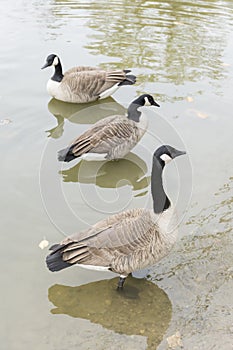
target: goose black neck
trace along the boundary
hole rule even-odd
[[[163,187],[162,174],[165,163],[161,160],[157,158],[154,155],[153,160],[152,172],[151,181],[151,189],[153,201],[153,205],[154,211],[157,214],[161,213],[170,207],[171,203],[165,192]]]
[[[138,110],[139,107],[141,107],[141,105],[135,103],[131,103],[128,109],[128,114],[127,112],[128,116],[127,114],[128,119],[132,120],[136,122],[139,122],[140,120],[141,112],[139,111]]]
[[[63,78],[62,68],[60,60],[59,60],[57,65],[55,65],[55,70],[54,74],[51,79],[58,82],[62,82],[61,81]]]

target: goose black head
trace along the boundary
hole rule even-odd
[[[135,121],[135,122],[139,122],[142,112],[141,112],[140,108],[146,105],[161,107],[159,105],[154,99],[151,95],[147,94],[143,94],[136,99],[129,105],[128,112],[128,118]]]
[[[139,105],[139,106],[150,105],[158,107],[160,107],[160,105],[154,100],[153,96],[152,96],[148,94],[144,94],[140,96],[131,103],[133,103]]]
[[[161,164],[163,166],[168,163],[173,159],[181,155],[187,154],[185,153],[187,152],[178,150],[171,146],[167,145],[163,145],[156,150],[154,154],[154,158],[156,158]]]
[[[46,63],[44,65],[41,69],[43,69],[50,66],[56,66],[58,65],[60,61],[57,55],[53,54],[50,54],[46,59]]]

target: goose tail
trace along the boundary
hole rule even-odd
[[[62,259],[62,250],[63,246],[59,244],[55,244],[49,249],[53,251],[46,257],[46,264],[49,270],[53,272],[58,271],[59,271],[68,267],[72,266],[72,264],[67,262]]]
[[[74,159],[78,157],[74,155],[72,151],[72,148],[70,147],[68,147],[59,151],[58,152],[58,160],[60,161],[69,162]]]
[[[127,85],[131,85],[135,84],[136,80],[136,76],[128,74],[127,73],[125,80],[120,83],[119,82],[119,86]]]

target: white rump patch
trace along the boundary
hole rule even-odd
[[[99,99],[103,99],[108,97],[110,96],[119,89],[118,83],[119,84],[118,82],[117,84],[116,84],[110,88],[104,91],[99,95]]]
[[[107,153],[100,154],[98,153],[87,153],[83,155],[80,158],[86,161],[102,161],[106,160]]]
[[[90,265],[80,264],[76,264],[76,266],[79,266],[83,268],[92,270],[101,271],[109,271],[109,267],[101,266]]]
[[[173,159],[165,153],[166,154],[162,154],[160,157],[160,159],[162,159],[165,163],[166,165],[168,163]]]
[[[53,64],[51,65],[56,66],[57,65],[59,61],[58,62],[58,57],[56,56],[53,61]]]

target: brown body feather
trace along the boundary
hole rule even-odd
[[[64,239],[60,244],[55,246],[47,261],[49,269],[53,270],[53,254],[59,253],[60,259],[69,266],[76,264],[98,266],[105,267],[110,270],[117,273],[127,275],[133,271],[146,267],[155,263],[168,253],[174,243],[175,237],[170,233],[169,240],[164,232],[163,222],[160,222],[160,217],[154,214],[152,210],[138,209],[133,209],[111,216],[106,219],[101,221],[89,229],[78,233]]]
[[[87,153],[92,153],[105,154],[105,158],[109,160],[121,158],[125,156],[138,142],[144,134],[146,130],[147,124],[143,125],[128,118],[125,116],[117,115],[105,118],[99,121],[71,143],[68,148],[59,152],[59,160],[64,161],[68,161],[81,156]]]
[[[135,83],[136,79],[133,75],[128,78],[126,73],[122,70],[112,71],[106,71],[91,67],[75,67],[68,70],[64,75],[62,80],[54,91],[54,93],[50,88],[50,93],[53,93],[53,97],[67,102],[80,103],[92,102],[100,98],[102,93],[116,86],[116,91],[118,87],[116,85],[127,81],[129,85]]]

